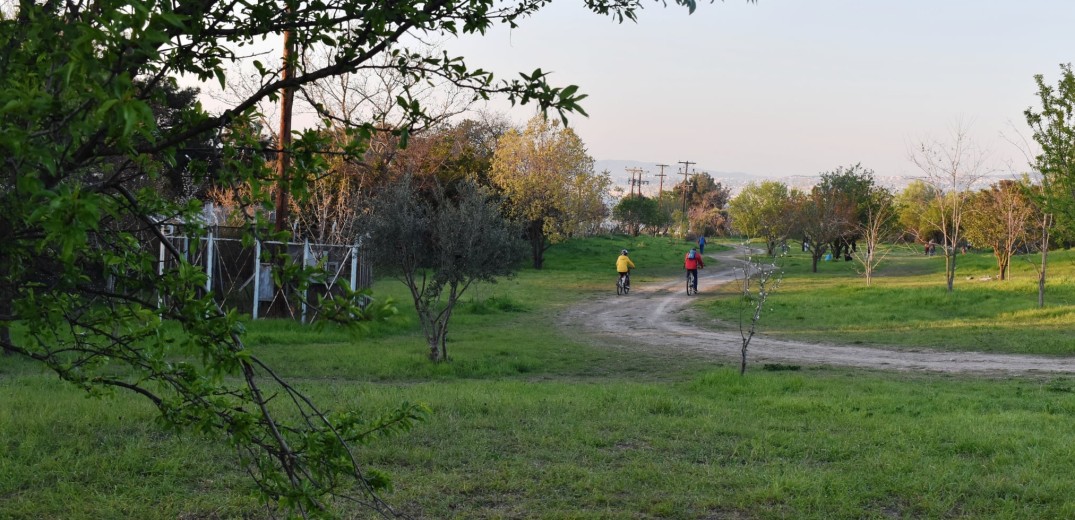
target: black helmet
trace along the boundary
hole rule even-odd
[[[628,250],[627,249],[624,249],[620,251],[622,255],[626,255],[628,254]]]

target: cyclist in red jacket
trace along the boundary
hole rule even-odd
[[[696,248],[692,248],[685,256],[684,262],[684,266],[688,273],[693,275],[694,285],[693,283],[693,288],[697,293],[697,284],[698,268],[704,268],[704,262],[702,258],[702,254],[698,252]]]

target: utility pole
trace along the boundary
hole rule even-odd
[[[640,168],[626,168],[625,166],[625,170],[632,174],[629,181],[630,189],[630,195],[634,195],[635,191],[635,186],[638,186],[638,195],[641,196],[641,192],[642,176],[643,170]],[[637,182],[635,177],[636,173],[638,176]]]
[[[679,164],[684,164],[683,174],[684,176],[683,186],[682,203],[682,209],[685,218],[687,210],[686,193],[687,195],[688,181],[689,167],[693,164],[697,164],[696,162],[686,161],[678,161]]]
[[[277,163],[276,167],[278,179],[276,199],[275,231],[279,232],[287,229],[290,179],[288,175],[289,159],[289,150],[291,143],[292,111],[293,101],[293,88],[285,84],[281,91],[281,113],[278,137]],[[293,40],[292,30],[285,30],[283,34],[283,52],[281,81],[286,82],[291,79],[294,73]]]
[[[659,184],[658,199],[658,210],[660,211],[662,205],[663,193],[663,180],[666,175],[664,172],[664,168],[670,165],[662,164],[656,164],[660,169],[660,173],[656,175],[660,180]]]

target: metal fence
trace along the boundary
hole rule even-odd
[[[347,245],[321,244],[306,241],[299,243],[255,240],[247,244],[241,239],[242,229],[214,225],[205,236],[166,235],[167,242],[177,250],[184,261],[202,268],[207,275],[206,288],[224,306],[248,313],[255,319],[262,317],[274,317],[299,319],[305,323],[317,319],[317,310],[310,303],[321,297],[341,294],[343,286],[353,290],[369,287],[372,281],[372,269],[365,259],[359,244]],[[273,273],[282,265],[277,261],[284,255],[292,262],[300,262],[303,266],[318,267],[324,272],[300,294],[296,288],[277,285]],[[179,260],[167,252],[165,245],[160,242],[159,274],[178,267]]]

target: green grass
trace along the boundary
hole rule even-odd
[[[1013,258],[1011,277],[1005,281],[995,280],[996,268],[991,253],[959,254],[953,293],[947,293],[944,278],[944,258],[939,256],[928,258],[916,252],[900,251],[888,257],[876,274],[872,285],[867,288],[855,262],[820,262],[818,273],[812,273],[808,254],[796,252],[781,260],[785,273],[779,290],[770,298],[759,329],[765,334],[808,341],[950,350],[1059,355],[1075,354],[1075,272],[1075,251],[1057,251],[1050,255],[1045,308],[1037,309],[1037,271],[1031,262],[1040,261],[1036,256]],[[705,307],[709,315],[725,326],[738,323],[741,305],[734,287],[728,286],[720,297],[708,300]]]
[[[985,378],[781,365],[739,376],[729,362],[597,343],[559,326],[559,312],[611,293],[615,255],[622,246],[631,250],[642,279],[678,275],[687,242],[623,237],[574,241],[552,247],[544,271],[523,270],[518,277],[478,288],[460,308],[449,331],[451,363],[433,365],[426,360],[424,342],[398,283],[379,281],[376,294],[397,299],[401,315],[360,334],[338,327],[304,328],[283,320],[249,323],[250,348],[328,409],[354,408],[374,414],[406,400],[428,403],[434,414],[410,433],[357,451],[362,462],[391,472],[396,485],[385,499],[414,518],[1069,518],[1075,516],[1075,377],[1040,376]],[[92,400],[23,361],[0,357],[0,518],[266,518],[231,452],[211,438],[160,429],[148,404],[128,394]],[[761,328],[800,327],[790,335],[812,331],[803,323],[830,294],[877,310],[864,311],[870,323],[885,313],[881,302],[907,298],[902,315],[938,333],[949,320],[996,319],[1006,299],[1031,299],[1030,307],[1005,310],[1015,316],[1033,312],[1033,296],[997,282],[981,282],[977,299],[952,301],[971,291],[972,282],[958,279],[955,298],[944,295],[938,260],[906,256],[890,263],[891,271],[867,291],[845,262],[829,263],[816,275],[795,255],[787,262],[787,278]],[[818,339],[848,333],[838,306],[817,314]],[[1018,344],[1025,327],[996,323],[995,342]],[[699,300],[708,312],[720,312],[729,295],[702,295]],[[1069,258],[1057,253],[1052,270],[1058,278],[1075,274]],[[1061,324],[1067,310],[1056,287],[1048,309]],[[879,323],[877,332],[861,332],[865,343],[888,343]],[[346,515],[364,519],[364,511],[350,510]]]

